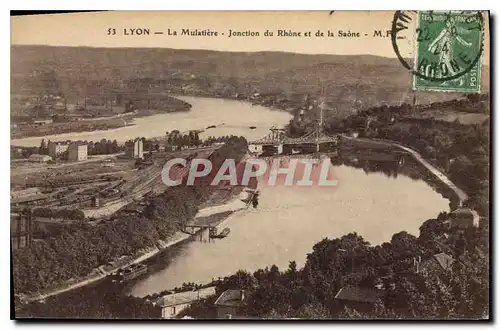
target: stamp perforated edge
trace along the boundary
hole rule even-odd
[[[479,88],[473,91],[471,90],[454,90],[449,88],[447,89],[440,89],[433,86],[431,87],[417,87],[416,82],[417,76],[414,74],[412,74],[412,87],[414,91],[423,92],[433,92],[456,93],[468,93],[473,94],[475,93],[480,94],[482,90],[482,74],[484,50],[485,24],[483,24],[480,34],[481,46],[482,50],[479,57],[478,62],[478,82]],[[412,48],[415,50],[413,57],[414,57],[414,70],[418,69],[417,68],[418,46],[420,44],[417,42],[416,33],[415,29],[414,36],[414,43],[415,47]],[[423,11],[417,11],[416,16],[417,16],[415,28],[416,29],[420,26],[420,13]],[[478,11],[481,15],[484,23],[485,11]],[[486,12],[486,18],[489,22],[489,12]]]

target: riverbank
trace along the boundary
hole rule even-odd
[[[178,91],[174,94],[171,94],[175,97],[198,97],[219,99],[226,100],[239,101],[248,103],[252,105],[257,105],[265,107],[275,111],[283,111],[289,113],[296,109],[304,106],[304,102],[293,102],[287,99],[285,95],[277,94],[264,95],[252,96],[246,96],[241,94],[235,95],[227,95],[215,93],[198,92],[194,91],[188,92],[182,92]],[[301,97],[300,100],[304,100]]]
[[[187,112],[166,113],[149,116],[135,118],[133,125],[115,129],[88,132],[70,133],[42,136],[45,140],[57,141],[74,140],[100,141],[104,139],[112,141],[116,139],[119,144],[137,137],[143,137],[150,139],[161,136],[165,137],[165,133],[174,131],[185,132],[192,130],[201,130],[200,138],[205,139],[229,136],[243,136],[250,141],[258,139],[268,134],[271,127],[283,127],[290,122],[292,115],[285,111],[278,111],[243,101],[224,99],[178,96],[184,101],[192,105],[191,109]],[[32,138],[12,139],[11,145],[22,147],[40,147],[41,136]]]
[[[106,266],[102,265],[96,268],[86,277],[79,279],[71,279],[53,288],[49,288],[32,295],[19,294],[19,298],[25,303],[30,303],[38,301],[42,301],[50,297],[95,283],[105,278],[120,269],[139,263],[143,262],[155,256],[165,250],[173,247],[192,238],[194,235],[187,234],[179,231],[172,235],[167,242],[162,241],[158,241],[156,247],[140,251],[133,257],[115,261],[112,265]],[[238,192],[238,194],[222,204],[210,206],[202,209],[196,215],[191,224],[206,225],[210,225],[217,228],[225,223],[225,222],[234,212],[248,208],[248,203],[241,200],[249,197],[247,193],[243,192]],[[198,233],[200,229],[196,229],[194,234]]]
[[[109,131],[135,125],[134,119],[148,117],[166,113],[172,113],[187,112],[191,110],[192,105],[179,98],[185,97],[199,97],[244,102],[253,105],[257,105],[268,108],[270,110],[290,113],[303,105],[302,103],[289,101],[283,96],[277,95],[250,97],[223,95],[208,93],[185,92],[172,94],[171,97],[181,104],[171,109],[162,110],[142,109],[129,113],[125,113],[109,116],[91,118],[68,122],[58,122],[42,125],[19,124],[11,128],[11,139],[18,139],[39,137],[41,138],[54,135],[73,133],[83,133],[97,131]]]
[[[18,139],[32,137],[41,137],[60,134],[89,132],[96,131],[104,131],[121,128],[134,125],[134,119],[144,117],[167,113],[188,112],[192,108],[191,104],[173,97],[169,97],[172,99],[171,105],[161,109],[139,109],[129,113],[121,113],[116,115],[84,119],[73,121],[59,122],[55,122],[42,125],[26,124],[19,124],[11,128],[11,139]]]

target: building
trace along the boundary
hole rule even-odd
[[[414,263],[416,267],[416,273],[425,272],[434,272],[448,271],[452,270],[453,262],[454,264],[455,259],[449,255],[445,253],[440,253],[433,255],[433,257],[428,259],[420,262],[420,258]]]
[[[96,195],[91,198],[91,207],[98,208],[100,205],[99,196]]]
[[[340,289],[337,293],[334,298],[341,307],[348,306],[346,307],[352,308],[361,312],[367,312],[371,311],[375,304],[377,300],[381,299],[385,296],[385,291],[374,288],[367,288],[356,286],[345,286]]]
[[[479,216],[477,212],[465,207],[461,207],[450,213],[450,222],[452,227],[456,227],[462,229],[474,226],[475,227],[479,227]]]
[[[161,310],[161,318],[166,319],[174,318],[181,313],[180,312],[189,307],[192,303],[196,301],[205,299],[216,294],[215,287],[209,287],[194,291],[190,291],[170,294],[160,297],[153,305]]]
[[[87,144],[82,142],[73,142],[69,145],[68,150],[68,160],[71,161],[78,161],[87,160],[88,151]]]
[[[239,318],[239,315],[241,315],[241,308],[243,304],[247,297],[245,290],[238,290],[230,289],[223,292],[214,303],[217,311],[217,318]]]
[[[39,126],[53,123],[53,119],[43,119],[41,120],[35,120],[33,121],[34,125]]]
[[[12,249],[15,250],[27,247],[31,244],[32,236],[32,219],[31,215],[27,214],[23,214],[11,213],[11,241]]]
[[[263,152],[263,145],[259,144],[250,144],[249,143],[248,148],[251,153],[254,153],[259,154]]]
[[[52,160],[52,157],[48,155],[35,154],[31,154],[33,155],[30,155],[29,160],[31,162],[38,162],[42,163],[47,162]]]
[[[68,150],[69,144],[69,143],[65,141],[66,142],[49,142],[48,144],[49,156],[53,159],[61,158],[62,155]]]
[[[11,191],[11,199],[10,201],[12,206],[17,206],[24,203],[39,201],[48,198],[46,194],[42,193],[39,188],[26,188],[28,189],[17,190]]]
[[[42,194],[39,188],[36,187],[30,188],[18,190],[11,190],[10,196],[11,194],[11,199],[15,199],[29,197],[36,196]],[[45,155],[44,155],[42,156],[47,156]]]
[[[127,158],[132,159],[143,158],[143,142],[140,138],[136,138],[134,141],[130,140],[125,143],[125,154]]]

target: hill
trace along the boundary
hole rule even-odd
[[[312,55],[277,52],[223,52],[204,50],[183,50],[163,48],[102,48],[35,46],[11,46],[11,71],[12,93],[27,95],[50,93],[58,93],[70,98],[81,98],[83,93],[105,93],[112,90],[138,90],[149,91],[153,88],[178,91],[180,87],[192,94],[207,95],[252,94],[255,90],[261,93],[279,93],[287,96],[324,93],[337,111],[341,108],[367,108],[375,105],[411,102],[413,95],[411,88],[411,74],[403,68],[397,59],[366,55]],[[418,103],[428,103],[460,97],[458,93],[417,93]],[[489,79],[484,79],[484,90],[489,90]],[[484,73],[488,74],[488,68],[483,68]]]

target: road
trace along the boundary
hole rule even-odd
[[[433,174],[442,182],[454,191],[459,200],[459,206],[461,206],[464,201],[468,199],[468,195],[462,190],[455,185],[447,176],[434,166],[427,161],[416,151],[395,141],[374,139],[360,138],[353,138],[348,136],[342,135],[342,138],[361,141],[365,140],[367,141],[383,143],[388,145],[392,145],[407,152],[413,156],[413,157]]]
[[[452,189],[460,200],[460,205],[466,200],[468,199],[468,195],[464,191],[459,188],[444,174],[428,162],[417,152],[403,145],[395,144],[395,145],[404,150],[408,152],[418,161],[437,177],[441,181]]]

